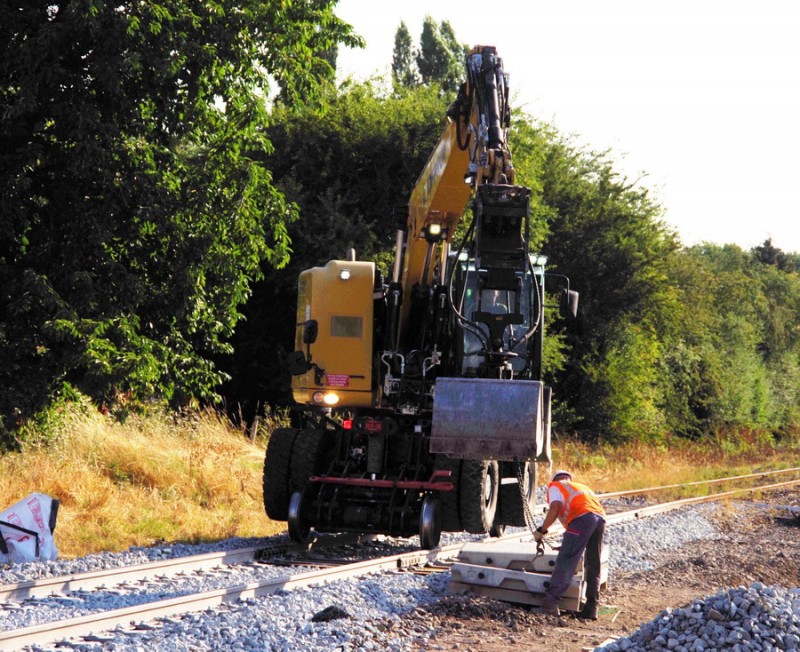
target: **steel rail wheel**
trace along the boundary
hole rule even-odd
[[[297,543],[302,544],[306,544],[310,541],[311,529],[306,523],[304,516],[304,496],[303,492],[296,491],[292,495],[289,502],[288,515],[288,530],[290,538]]]
[[[438,498],[432,495],[426,495],[423,501],[420,514],[420,543],[422,548],[429,549],[436,548],[439,544],[442,530],[441,521],[440,504]]]

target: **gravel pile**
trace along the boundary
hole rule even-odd
[[[257,650],[274,652],[286,650],[345,651],[391,650],[399,652],[421,649],[436,633],[419,618],[401,618],[421,607],[437,603],[447,592],[449,573],[418,575],[408,572],[396,572],[298,589],[255,600],[248,600],[168,620],[134,631],[108,632],[87,643],[77,644],[80,650],[152,651]],[[606,529],[611,551],[609,572],[650,569],[649,555],[693,541],[719,537],[712,521],[714,506],[696,506]],[[138,548],[122,554],[94,555],[81,559],[27,565],[0,570],[0,583],[47,576],[260,544],[251,539],[234,539],[215,545]],[[731,623],[729,601],[741,614],[743,601],[728,593],[698,602],[689,609],[665,612],[659,620],[682,617],[696,625],[702,618],[691,613],[707,614],[713,608],[724,616],[721,622],[703,614],[703,627],[710,620],[709,635]],[[668,625],[667,634],[674,628],[677,636],[665,636],[665,648],[646,647],[631,637],[629,643],[617,642],[607,650],[638,649],[700,650],[702,634],[686,644],[687,634],[676,625]],[[21,610],[39,614],[53,608],[52,601],[60,608],[75,608],[73,597],[21,604]],[[775,598],[794,609],[794,628],[798,619],[796,609],[800,596],[762,587],[763,601]],[[749,622],[751,632],[768,624],[750,617],[741,621],[743,632]],[[797,633],[787,627],[782,644],[791,646]],[[762,602],[748,598],[747,613]],[[743,647],[738,650],[772,649],[768,647]],[[8,623],[24,614],[7,615]],[[273,544],[279,537],[260,541]],[[183,588],[173,585],[170,591],[179,592]],[[128,599],[122,592],[113,599]],[[87,595],[80,600],[94,599]]]
[[[748,588],[742,587],[719,592],[715,595],[696,600],[688,607],[676,609],[667,609],[652,621],[642,626],[634,634],[605,646],[596,648],[595,652],[648,651],[702,652],[708,650],[730,650],[734,652],[783,650],[800,650],[800,588],[787,589],[755,583]]]

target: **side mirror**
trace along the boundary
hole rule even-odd
[[[561,292],[559,309],[561,317],[569,317],[573,319],[577,318],[579,298],[579,293],[575,291],[565,289]]]
[[[312,366],[306,359],[303,351],[294,351],[288,355],[286,360],[289,372],[292,376],[305,374]]]
[[[307,345],[313,344],[316,340],[318,335],[318,322],[315,320],[308,320],[304,322],[303,343]]]

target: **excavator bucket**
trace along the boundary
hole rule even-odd
[[[541,381],[446,377],[436,381],[430,447],[431,453],[440,453],[453,458],[478,460],[489,459],[503,460],[524,459],[535,459],[544,449],[543,404],[544,387]]]

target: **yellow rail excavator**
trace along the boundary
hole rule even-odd
[[[385,280],[373,262],[356,261],[354,253],[299,274],[295,351],[289,357],[294,402],[290,427],[275,429],[268,442],[263,477],[264,506],[270,519],[287,521],[291,539],[307,543],[313,531],[381,533],[403,537],[419,534],[423,547],[437,547],[442,531],[501,534],[506,526],[529,526],[536,482],[536,462],[550,458],[550,389],[541,383],[544,328],[545,259],[529,253],[530,189],[515,184],[507,137],[510,120],[507,76],[494,46],[475,46],[467,56],[467,77],[447,114],[447,125],[411,193],[406,230],[398,232],[392,279]],[[470,200],[473,218],[455,246],[454,237]],[[578,295],[563,288],[562,309],[575,314]]]

